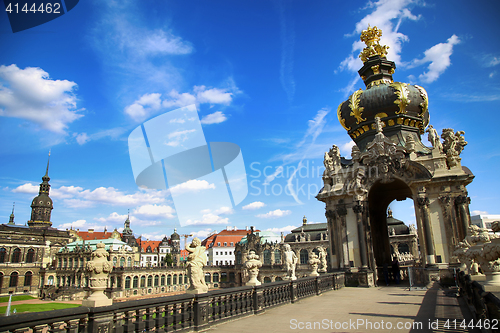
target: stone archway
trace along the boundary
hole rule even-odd
[[[386,212],[389,205],[392,201],[396,200],[400,201],[408,198],[412,198],[412,192],[409,186],[404,182],[398,179],[388,183],[384,183],[380,181],[375,182],[370,189],[368,195],[368,202],[370,221],[371,236],[373,244],[373,250],[377,267],[381,267],[384,263],[391,264],[391,251],[389,239],[389,235],[387,225],[387,216]]]

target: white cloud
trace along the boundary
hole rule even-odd
[[[194,133],[197,131],[194,129],[190,129],[192,130],[188,130],[176,131],[169,134],[168,137],[171,141],[166,142],[165,145],[176,147],[180,145],[187,140],[188,140],[189,136],[190,133]]]
[[[310,120],[308,120],[308,127],[306,132],[302,140],[299,144],[299,146],[303,145],[308,137],[312,137],[311,138],[312,143],[314,143],[316,139],[321,133],[323,129],[326,122],[325,118],[327,114],[331,111],[329,108],[324,108],[319,110],[314,118]]]
[[[260,214],[256,215],[256,217],[261,218],[278,218],[292,214],[290,210],[286,210],[276,209],[278,210],[271,211],[265,214]]]
[[[129,215],[123,215],[116,213],[118,212],[113,212],[107,217],[94,218],[94,220],[95,220],[102,223],[124,223],[128,216]],[[132,221],[132,217],[130,220]]]
[[[61,224],[56,227],[59,229],[79,229],[82,231],[90,229],[94,229],[96,231],[103,231],[105,226],[103,225],[90,224],[85,220],[76,220],[78,221],[73,221],[75,222]]]
[[[90,137],[85,133],[81,133],[76,135],[76,140],[79,145],[82,145],[90,141]]]
[[[352,148],[355,144],[355,142],[351,140],[341,145],[340,146],[339,148],[342,155],[345,156],[350,156],[351,152],[352,152]]]
[[[290,233],[292,229],[298,228],[295,226],[290,225],[283,227],[279,228],[275,227],[276,228],[270,228],[266,229],[266,231],[270,231],[272,232],[279,233],[283,232],[285,234]]]
[[[171,207],[167,205],[155,205],[147,204],[139,207],[134,210],[132,214],[145,219],[164,219],[162,218],[170,219],[174,218],[175,210]]]
[[[74,91],[78,85],[74,82],[66,80],[54,80],[50,79],[49,74],[40,68],[28,67],[21,69],[14,64],[8,66],[0,65],[0,116],[19,118],[28,120],[38,125],[42,128],[57,133],[64,134],[69,124],[78,119],[83,117],[76,108],[77,106],[77,99]]]
[[[30,183],[26,183],[26,184],[21,185],[11,191],[15,193],[20,193],[35,194],[39,192],[39,186],[36,186]]]
[[[180,194],[190,192],[196,192],[201,190],[214,189],[215,189],[215,184],[211,184],[205,180],[189,180],[189,181],[176,185],[175,186],[170,188],[170,192],[174,194]]]
[[[231,104],[233,92],[229,91],[229,89],[223,89],[215,88],[207,89],[207,87],[203,85],[199,86],[193,86],[193,90],[196,95],[197,100],[199,103],[222,104],[227,105]]]
[[[408,68],[412,68],[429,62],[428,71],[418,76],[422,82],[429,83],[433,82],[439,78],[439,77],[451,64],[450,58],[453,52],[453,46],[460,43],[460,39],[456,35],[452,35],[447,41],[446,43],[440,43],[435,45],[424,52],[424,58],[420,59],[416,59],[411,62]]]
[[[471,215],[487,215],[488,213],[487,211],[473,210],[471,213]]]
[[[242,207],[243,210],[254,210],[259,209],[266,206],[265,203],[258,201],[256,201]]]
[[[145,94],[142,96],[132,104],[126,107],[124,111],[127,114],[136,121],[140,121],[145,119],[160,109],[161,105],[161,94],[157,93],[153,93],[149,94]]]
[[[204,214],[201,220],[187,220],[185,224],[188,225],[204,225],[223,224],[228,224],[230,219],[226,218],[222,218],[217,215],[210,213],[207,214]]]
[[[214,124],[221,123],[227,120],[227,118],[221,111],[217,111],[215,112],[207,115],[202,118],[201,121],[202,124]]]
[[[175,36],[171,33],[160,29],[153,32],[147,32],[142,36],[146,37],[142,40],[130,40],[130,46],[147,54],[153,55],[162,54],[190,54],[193,50],[191,44],[184,41],[179,37]]]
[[[263,185],[267,185],[271,182],[277,177],[280,175],[282,176],[283,170],[284,169],[283,166],[279,166],[275,171],[273,174],[267,176],[264,181]]]
[[[193,237],[197,237],[202,240],[208,237],[208,235],[214,231],[213,229],[209,228],[201,230],[198,231],[192,232],[191,233]]]

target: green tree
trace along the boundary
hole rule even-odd
[[[169,253],[167,253],[164,258],[164,262],[166,266],[173,266],[173,262],[172,255]]]

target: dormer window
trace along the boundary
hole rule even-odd
[[[227,242],[224,242],[224,246],[226,247],[227,246]]]
[[[221,244],[220,241],[219,243],[218,241],[217,246],[219,246],[220,248]]]

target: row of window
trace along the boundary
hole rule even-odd
[[[15,248],[12,252],[10,263],[19,263],[23,261],[21,250],[20,248]],[[31,248],[27,251],[25,262],[28,263],[33,263],[35,260],[35,250]],[[7,250],[4,248],[0,248],[0,263],[3,263],[8,262]]]
[[[230,251],[228,251],[230,252],[226,251],[223,253],[221,250],[220,255],[232,255],[232,252]],[[219,251],[218,253],[216,250],[215,255],[219,255]]]
[[[17,287],[18,285],[19,277],[19,273],[17,272],[12,272],[9,277],[9,287]],[[33,273],[29,271],[25,273],[24,278],[24,286],[31,286]],[[0,272],[0,289],[2,288],[3,284],[4,274]]]
[[[140,277],[136,276],[132,278],[128,275],[125,279],[125,289],[136,288],[152,287],[163,286],[168,285],[166,286],[181,284],[188,284],[188,276],[181,274],[176,274],[172,275],[159,275],[151,276],[153,275],[145,276]]]
[[[234,242],[230,242],[230,246],[233,247],[234,247]],[[217,245],[219,247],[221,246],[221,242],[218,242]],[[225,244],[222,246],[228,246],[227,243],[227,242],[222,243]]]
[[[309,257],[309,253],[306,249],[302,249],[299,253],[300,264],[308,264]],[[272,263],[271,250],[264,250],[263,253],[263,264],[266,265],[271,265]],[[281,251],[277,249],[275,250],[274,251],[274,264],[281,264]],[[242,255],[240,251],[235,252],[236,260],[236,264],[242,264]],[[315,253],[319,256],[319,252],[316,248],[312,251]]]

